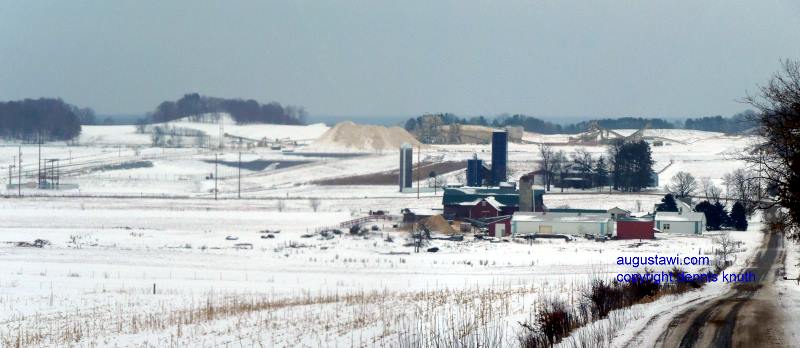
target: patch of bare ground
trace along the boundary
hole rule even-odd
[[[398,184],[399,169],[397,170],[343,177],[313,181],[312,184],[321,185],[394,185]],[[466,161],[450,161],[446,162],[424,162],[417,166],[415,165],[412,175],[414,179],[426,180],[430,172],[434,172],[439,175],[445,174],[462,169],[466,169]]]

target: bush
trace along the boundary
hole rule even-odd
[[[620,308],[624,305],[624,292],[621,286],[615,282],[613,283],[602,280],[597,280],[592,283],[589,293],[587,295],[591,305],[591,313],[596,318],[605,318],[612,310]]]
[[[576,315],[568,308],[567,304],[559,300],[553,299],[549,299],[545,303],[536,315],[536,329],[527,324],[521,324],[528,330],[527,334],[520,337],[520,343],[522,347],[530,348],[541,347],[551,347],[558,343],[574,329],[580,325]]]
[[[626,283],[623,287],[625,290],[625,301],[630,304],[637,303],[643,299],[657,295],[660,289],[660,285],[655,282],[649,275],[653,273],[650,271],[645,271],[645,275],[635,282]]]

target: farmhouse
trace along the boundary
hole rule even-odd
[[[613,234],[614,225],[607,212],[603,210],[591,211],[587,210],[587,213],[579,212],[555,212],[549,211],[545,213],[535,212],[518,212],[514,214],[511,220],[511,225],[512,235],[531,234],[542,234],[591,235],[600,236]]]
[[[706,227],[706,221],[705,214],[700,212],[687,212],[682,209],[677,212],[656,212],[655,219],[656,229],[664,233],[687,234],[702,234]]]

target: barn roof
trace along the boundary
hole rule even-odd
[[[561,208],[554,208],[552,209],[548,209],[547,212],[550,213],[564,213],[585,214],[606,214],[607,212],[606,210],[598,209],[581,209]]]
[[[497,201],[494,197],[495,196],[489,196],[489,197],[477,199],[477,200],[469,202],[460,203],[460,205],[470,206],[474,206],[479,204],[481,201],[485,201],[497,210],[499,210],[505,205]]]
[[[535,213],[528,213],[524,214],[516,213],[512,216],[512,221],[542,222],[552,222],[575,223],[583,222],[592,223],[605,223],[610,221],[609,217],[602,215],[592,215],[570,216]]]
[[[519,202],[519,193],[515,190],[507,188],[491,187],[492,188],[478,187],[462,187],[458,188],[445,188],[442,200],[443,205],[460,205],[463,203],[469,203],[492,197],[495,201],[504,206],[518,206]]]
[[[660,221],[672,221],[676,222],[685,221],[705,221],[705,214],[700,212],[656,212],[655,220]]]

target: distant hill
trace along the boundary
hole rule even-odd
[[[276,102],[270,102],[266,104],[261,104],[255,100],[229,99],[205,96],[194,93],[185,95],[177,101],[168,101],[162,102],[150,116],[150,121],[155,123],[166,122],[189,116],[213,113],[229,113],[237,124],[263,123],[274,124],[301,125],[305,123],[306,113],[302,107],[284,106]]]

